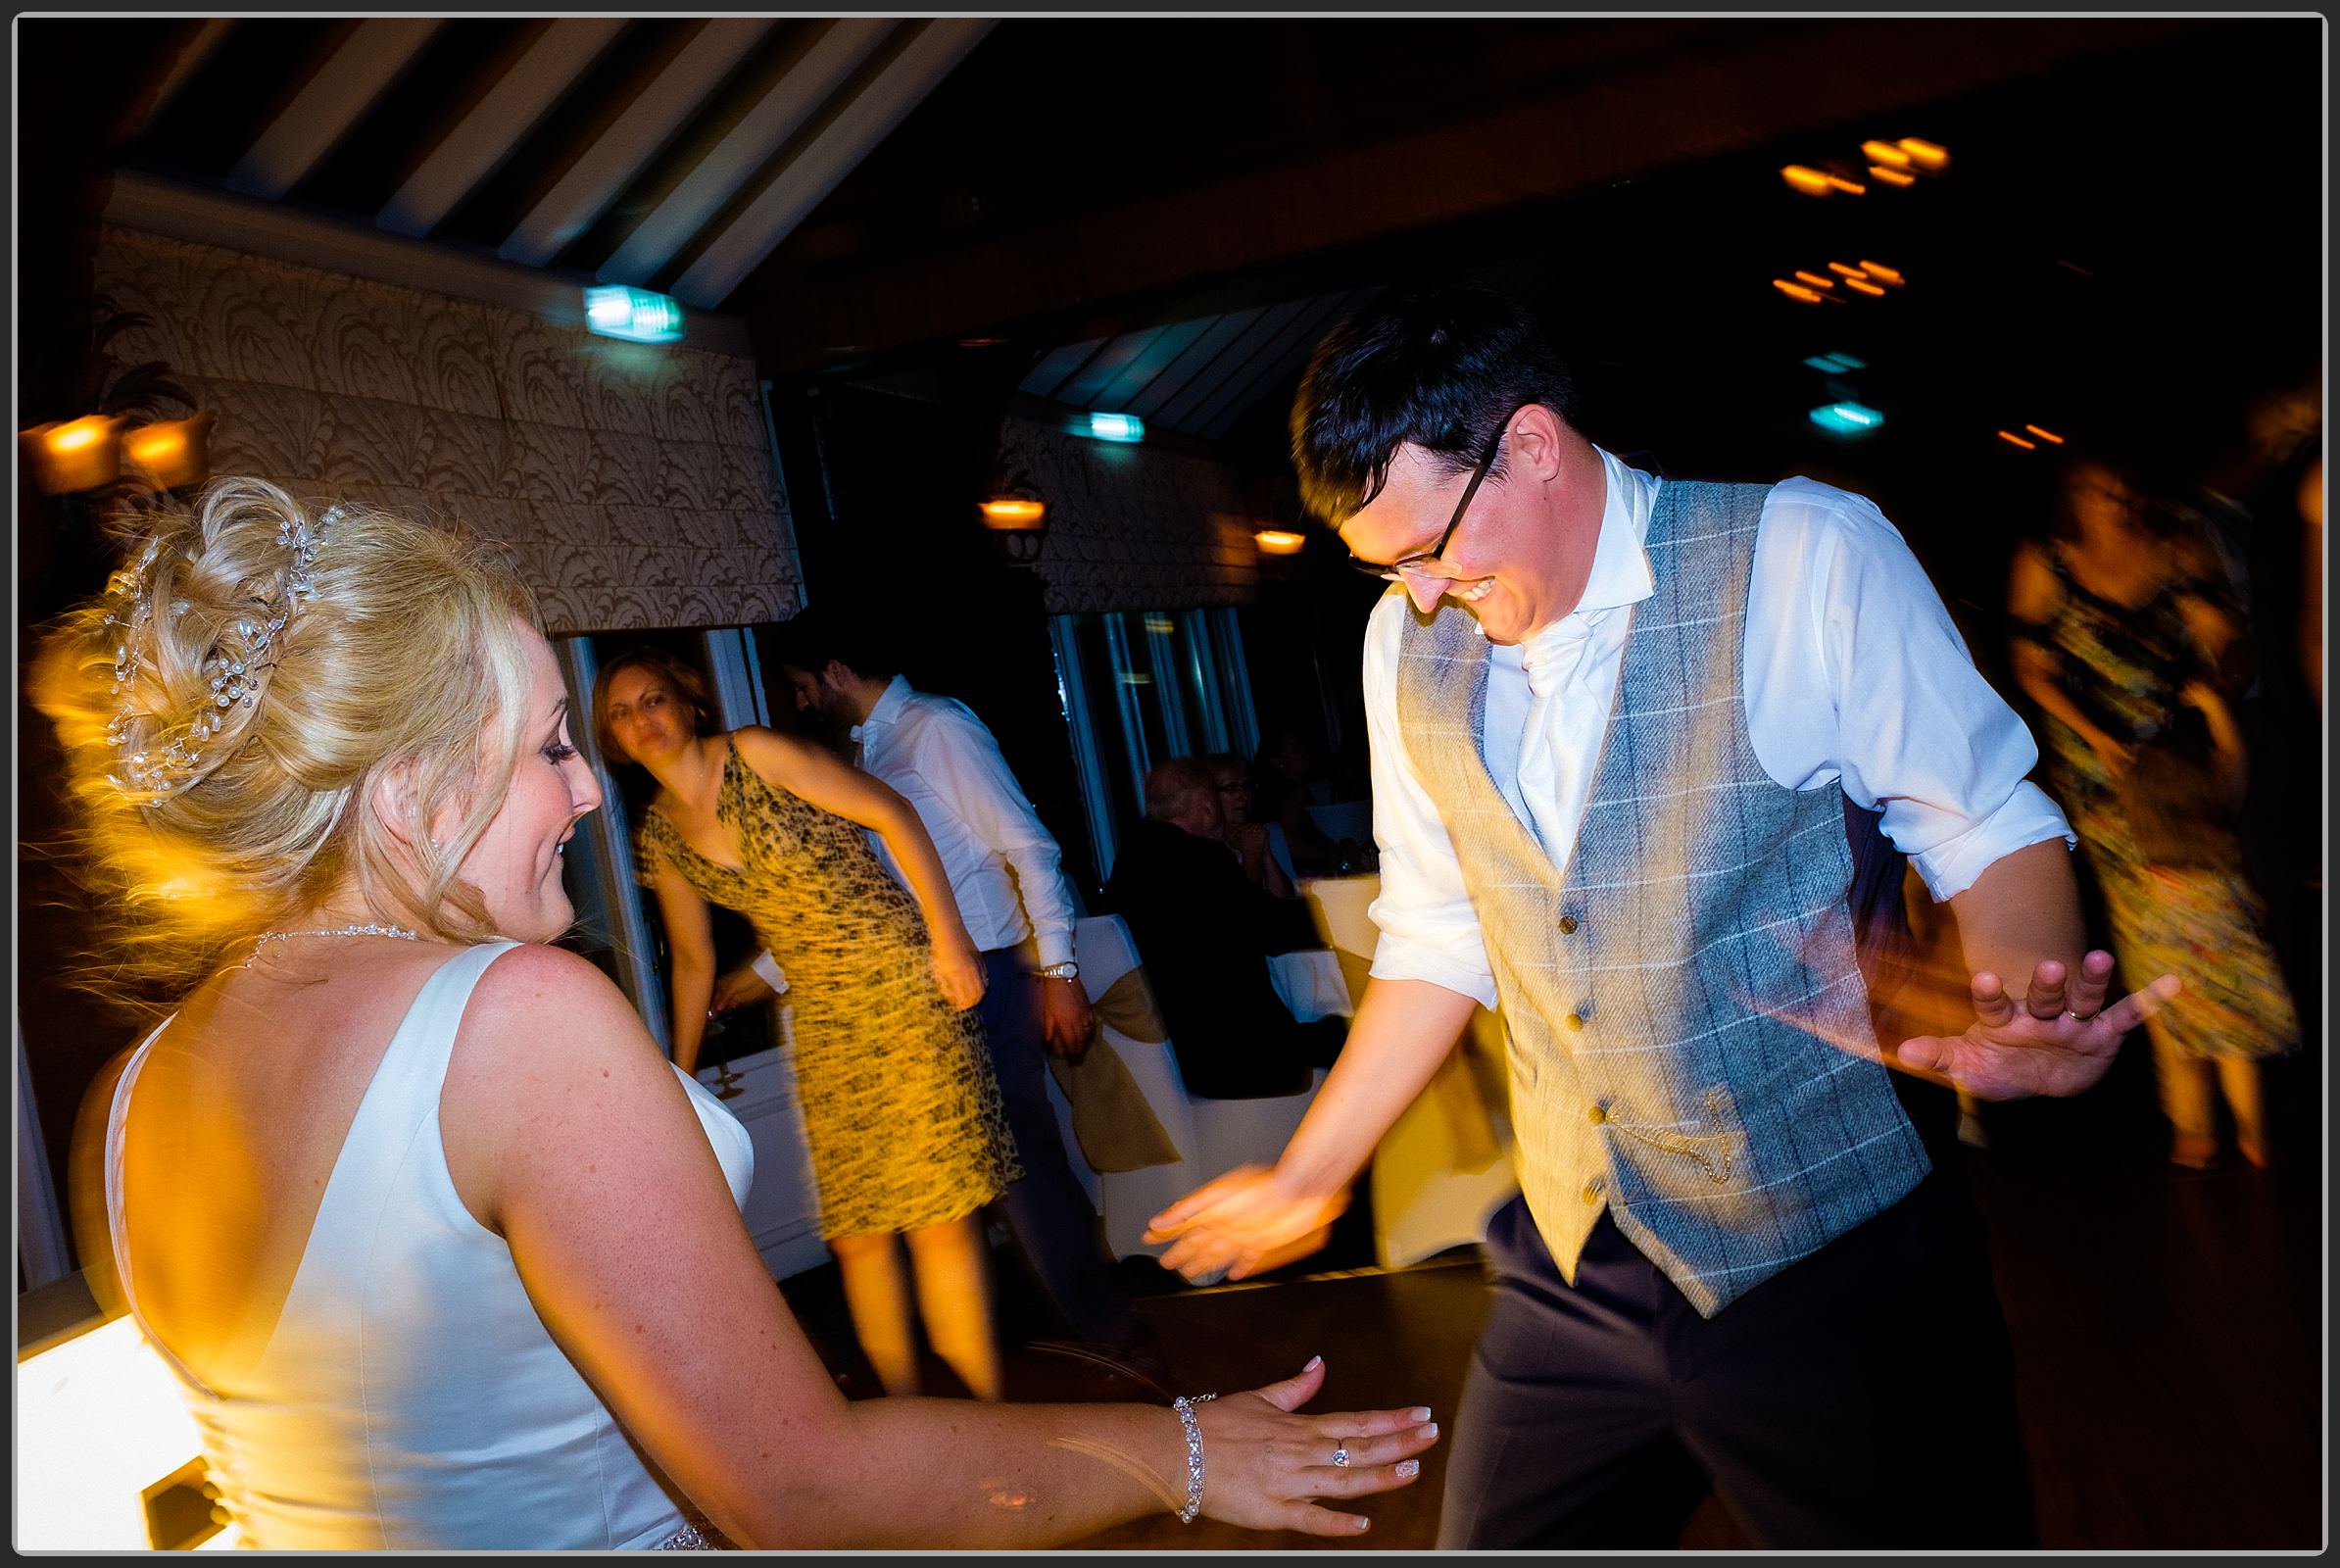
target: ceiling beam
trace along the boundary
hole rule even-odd
[[[868,153],[953,69],[996,24],[995,19],[937,19],[928,22],[910,43],[811,140],[692,263],[675,285],[676,296],[702,308],[722,302]]]
[[[1554,200],[1806,132],[1824,136],[1910,109],[2131,48],[2165,45],[2218,23],[2210,19],[1862,20],[1754,33],[1728,56],[1660,57],[1562,93],[1500,107],[1470,121],[1338,149],[1297,164],[1256,169],[1203,184],[954,242],[924,235],[885,253],[859,252],[792,267],[785,247],[724,304],[755,323],[761,363],[773,372],[819,369],[846,349],[863,356],[1061,317],[1070,301],[1082,302],[1077,332],[1091,336],[1119,310],[1213,279],[1292,267],[1457,220]]]
[[[557,100],[591,67],[627,24],[621,19],[555,20],[427,156],[375,218],[379,227],[413,236],[427,234],[508,157]]]
[[[270,200],[280,199],[338,144],[429,40],[441,24],[439,18],[363,21],[253,144],[223,181],[230,190]]]
[[[203,22],[177,55],[176,59],[151,98],[138,114],[135,122],[123,127],[122,138],[125,142],[144,130],[171,102],[204,63],[209,59],[235,24],[235,19],[211,19]]]
[[[762,97],[624,239],[596,274],[605,283],[645,284],[672,259],[728,201],[734,192],[793,135],[881,45],[897,24],[888,19],[849,18],[832,21]]]
[[[707,22],[651,83],[611,121],[604,133],[577,159],[498,248],[499,257],[527,266],[545,267],[592,223],[690,115],[697,110],[770,27],[773,19],[717,19]]]

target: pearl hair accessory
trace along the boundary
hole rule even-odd
[[[281,653],[280,633],[315,592],[313,566],[325,530],[343,514],[338,505],[324,512],[314,531],[305,519],[280,519],[277,542],[289,552],[283,590],[232,624],[233,640],[223,637],[202,663],[209,680],[209,698],[184,724],[166,723],[142,739],[134,687],[146,667],[135,644],[156,613],[148,575],[162,545],[159,539],[150,540],[135,565],[113,573],[107,592],[121,602],[100,624],[123,628],[115,650],[112,695],[123,703],[107,729],[107,739],[121,760],[120,771],[106,775],[118,792],[143,806],[199,782],[235,748],[217,748],[207,761],[206,746],[229,724],[237,708],[254,708],[265,678]],[[187,607],[179,601],[169,610],[174,616]]]

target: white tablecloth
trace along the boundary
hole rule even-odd
[[[1298,1022],[1310,1022],[1332,1014],[1353,1016],[1353,1007],[1336,953],[1328,949],[1310,949],[1273,956],[1266,960],[1276,992]]]

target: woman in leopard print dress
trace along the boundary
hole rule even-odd
[[[595,729],[607,758],[641,764],[661,786],[637,831],[637,876],[656,892],[669,938],[675,1060],[694,1069],[716,973],[708,904],[743,913],[789,978],[799,1093],[819,1199],[822,1233],[838,1259],[857,1339],[890,1395],[918,1392],[910,1301],[895,1238],[904,1237],[930,1344],[978,1397],[997,1398],[1000,1380],[984,1279],[984,1236],[975,1212],[1021,1173],[973,1007],[984,992],[983,970],[932,844],[912,807],[881,782],[798,740],[760,727],[703,734],[708,703],[695,670],[648,648],[612,661],[596,683]],[[880,833],[917,897],[887,873],[861,829]]]

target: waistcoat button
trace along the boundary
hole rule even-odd
[[[1565,1027],[1571,1031],[1581,1031],[1584,1026],[1584,1019],[1578,1012],[1570,1012],[1563,1020]]]
[[[1587,1114],[1588,1121],[1595,1125],[1603,1124],[1607,1119],[1607,1110],[1604,1102],[1595,1102],[1588,1107]]]
[[[1558,929],[1564,934],[1573,934],[1578,928],[1579,921],[1572,915],[1563,913],[1558,920]]]

